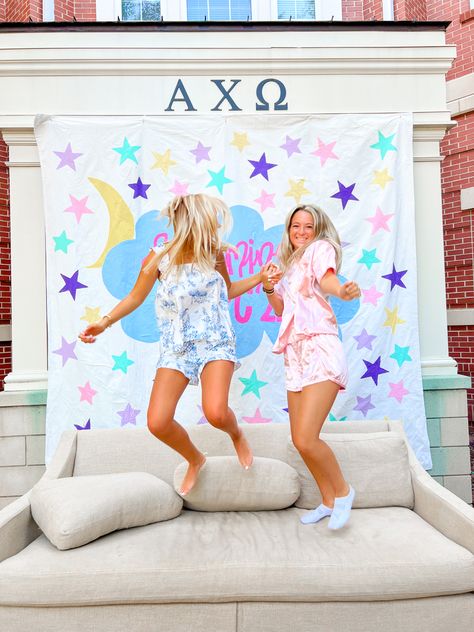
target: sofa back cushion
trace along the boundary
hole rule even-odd
[[[394,506],[414,508],[414,496],[408,459],[408,451],[403,436],[395,432],[377,432],[375,433],[321,433],[321,438],[326,441],[335,454],[345,478],[353,487],[356,493],[354,504],[355,508]],[[312,476],[290,439],[288,439],[288,462],[300,475],[301,493],[295,504],[298,507],[310,509],[315,507],[321,503],[321,496]]]

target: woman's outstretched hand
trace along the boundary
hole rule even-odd
[[[91,324],[84,330],[78,336],[81,341],[85,343],[94,343],[97,336],[103,332],[107,328],[108,324],[107,319],[103,318]]]
[[[359,287],[357,283],[353,281],[347,281],[340,286],[339,293],[339,298],[343,300],[348,301],[352,300],[361,296],[361,292]]]
[[[273,286],[281,280],[282,274],[281,270],[274,263],[270,261],[264,265],[261,269],[260,274],[261,281],[264,285],[268,285]]]

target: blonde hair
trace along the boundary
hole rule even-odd
[[[164,256],[169,255],[168,271],[190,260],[199,268],[205,272],[215,268],[216,257],[220,252],[224,252],[229,246],[222,241],[222,235],[230,230],[232,223],[231,211],[222,200],[203,194],[189,194],[184,196],[175,196],[163,210],[161,214],[169,219],[168,225],[172,225],[174,232],[172,239],[156,254],[144,268],[145,272],[157,269]]]
[[[287,270],[291,264],[300,259],[309,245],[315,241],[323,239],[329,242],[334,248],[336,252],[336,272],[339,271],[342,259],[342,250],[339,236],[335,227],[328,215],[319,207],[310,204],[296,206],[288,215],[286,219],[284,232],[278,252],[280,266],[283,272]],[[308,213],[312,216],[315,236],[308,244],[297,249],[292,245],[289,236],[292,219],[297,211],[304,211]]]

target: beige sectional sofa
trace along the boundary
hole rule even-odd
[[[358,496],[349,522],[341,531],[329,531],[326,519],[315,525],[302,525],[298,518],[315,499],[314,488],[289,439],[289,426],[282,424],[264,424],[245,427],[256,456],[284,461],[296,470],[302,491],[294,506],[272,511],[197,511],[184,508],[176,518],[133,528],[118,530],[77,548],[58,550],[39,530],[31,516],[30,493],[0,511],[0,631],[9,632],[32,629],[42,632],[76,631],[87,632],[346,632],[473,632],[474,619],[474,510],[430,478],[411,452],[399,421],[330,422],[323,428]],[[142,428],[66,432],[40,485],[57,478],[110,474],[116,472],[147,472],[173,485],[173,474],[181,459]],[[207,425],[189,428],[193,440],[210,455],[233,455],[229,437]],[[274,488],[275,481],[262,481],[259,491]]]

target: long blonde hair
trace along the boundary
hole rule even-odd
[[[230,230],[232,223],[232,218],[229,208],[222,200],[203,194],[189,194],[184,196],[175,196],[163,210],[161,214],[169,219],[168,226],[172,225],[174,232],[172,239],[153,257],[144,269],[146,272],[157,270],[162,258],[169,255],[169,263],[167,271],[190,260],[199,268],[205,272],[215,268],[216,257],[220,252],[224,252],[229,247],[222,240],[222,235]]]
[[[309,205],[299,205],[292,210],[287,216],[285,223],[285,227],[278,253],[281,270],[285,272],[292,263],[300,259],[309,245],[315,241],[323,239],[329,242],[334,248],[336,252],[336,272],[339,271],[342,259],[342,251],[340,239],[336,229],[330,218],[320,207],[308,204]],[[292,245],[289,236],[292,219],[297,211],[304,211],[308,213],[312,216],[315,235],[312,241],[296,250]]]

